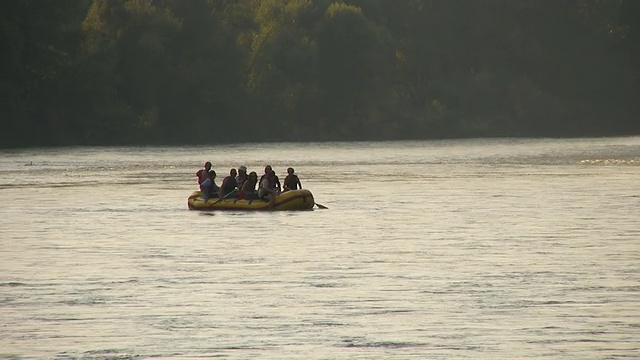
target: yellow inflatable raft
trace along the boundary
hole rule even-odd
[[[235,198],[228,198],[220,200],[219,198],[211,198],[204,202],[200,191],[196,191],[192,195],[188,197],[188,207],[192,210],[247,210],[256,211],[261,210],[265,211],[272,210],[311,210],[315,204],[312,193],[305,188],[300,190],[293,190],[281,193],[275,198],[272,208],[269,203],[259,199],[253,200],[242,200]]]

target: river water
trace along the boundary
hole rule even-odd
[[[640,359],[640,137],[621,138],[557,140],[495,139],[447,141],[285,144],[260,144],[210,147],[145,147],[0,150],[0,358],[15,359],[251,358],[284,359]],[[288,166],[294,166],[303,184],[326,209],[301,212],[200,212],[187,210],[186,198],[197,186],[194,172],[207,160],[212,161],[220,179],[229,169],[243,164],[260,173],[265,164],[271,164],[282,179]]]

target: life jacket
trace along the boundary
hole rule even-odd
[[[244,182],[248,180],[248,176],[246,174],[244,177],[239,175],[235,178],[237,185],[238,186],[236,187],[241,188]]]
[[[286,189],[293,190],[297,190],[298,183],[298,179],[297,175],[293,174],[294,175],[287,175],[287,176],[284,181],[284,185]]]
[[[206,178],[206,177],[202,175],[204,175],[206,174],[204,170],[205,169],[201,169],[196,172],[196,176],[198,177],[198,184],[201,185],[202,183]]]
[[[220,188],[221,196],[222,197],[235,190],[236,186],[236,179],[230,176],[226,176],[228,177],[225,177]]]
[[[209,177],[209,171],[211,171],[206,169],[206,168],[202,168],[204,169],[201,169],[196,172],[196,176],[198,177],[198,184],[200,184]]]

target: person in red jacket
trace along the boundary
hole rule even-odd
[[[204,181],[208,178],[209,170],[210,172],[212,166],[211,162],[207,161],[204,165],[204,169],[201,169],[196,172],[196,176],[198,177],[198,184],[201,185],[203,181]]]

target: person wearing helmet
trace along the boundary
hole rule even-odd
[[[247,171],[247,167],[243,165],[237,168],[239,169],[237,170],[238,174],[236,177],[236,181],[238,189],[242,189],[243,184],[248,178]]]

